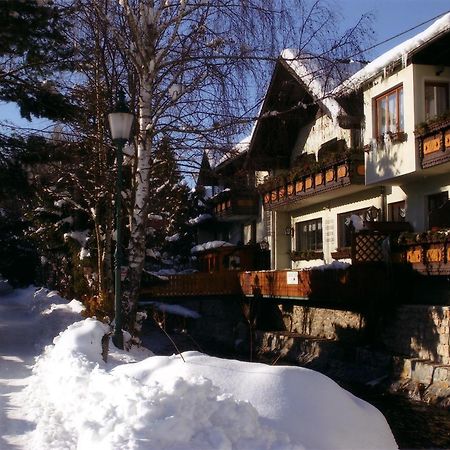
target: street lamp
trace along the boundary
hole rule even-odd
[[[121,279],[122,253],[122,234],[121,213],[122,191],[122,176],[123,154],[123,147],[129,138],[132,124],[134,118],[127,107],[123,91],[121,91],[114,112],[108,114],[108,118],[112,139],[116,149],[117,170],[116,185],[116,240],[115,263],[115,326],[113,338],[114,345],[118,348],[123,349],[122,318]]]

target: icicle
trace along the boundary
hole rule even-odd
[[[407,66],[408,54],[407,52],[406,52],[402,54],[402,67],[405,68]]]

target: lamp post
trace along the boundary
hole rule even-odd
[[[125,102],[124,94],[121,90],[114,112],[108,114],[108,118],[112,139],[116,149],[117,170],[116,185],[116,240],[115,263],[115,326],[113,338],[114,345],[118,348],[123,349],[122,316],[121,274],[122,258],[122,222],[121,224],[122,182],[123,147],[129,138],[134,117],[129,111]]]

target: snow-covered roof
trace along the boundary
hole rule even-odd
[[[190,250],[192,254],[201,252],[206,250],[210,250],[223,247],[232,246],[232,244],[228,242],[222,241],[211,241],[201,244],[199,244],[195,246]]]
[[[207,213],[204,213],[194,218],[189,220],[189,225],[197,225],[206,221],[210,219],[212,219],[213,216],[211,214]]]
[[[328,112],[334,121],[341,112],[341,108],[338,103],[329,93],[335,86],[339,80],[333,79],[329,66],[322,66],[319,59],[312,55],[301,53],[297,50],[293,49],[284,49],[280,56],[281,58],[298,78],[301,83],[305,85],[315,100],[321,103]]]
[[[231,151],[223,153],[221,156],[215,163],[211,163],[211,168],[215,169],[224,164],[232,161],[248,151],[251,140],[254,128],[253,126],[252,132],[232,147]]]
[[[407,40],[388,51],[375,59],[344,82],[334,90],[335,94],[341,94],[358,88],[364,83],[368,81],[382,72],[384,68],[390,65],[395,64],[400,61],[406,62],[408,57],[422,48],[431,41],[450,31],[450,13],[447,13],[422,32]]]

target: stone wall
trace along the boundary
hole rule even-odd
[[[388,312],[383,312],[385,318],[381,318],[381,312],[376,320],[375,331],[375,341],[383,346],[388,353],[405,357],[422,359],[450,366],[450,306],[408,305],[402,305]],[[307,336],[360,344],[364,343],[367,320],[362,313],[337,309],[322,308],[291,304],[279,304],[278,308],[281,314],[285,331],[296,333]]]
[[[356,341],[360,339],[360,335],[365,327],[365,320],[361,313],[351,311],[296,305],[279,304],[278,307],[281,313],[286,331],[307,335],[314,337],[334,340],[351,341]]]
[[[427,360],[445,365],[450,364],[450,353],[449,349],[450,339],[450,306],[406,305],[398,307],[384,323],[382,329],[382,341],[388,351],[398,355],[402,355],[411,358],[417,358]]]

